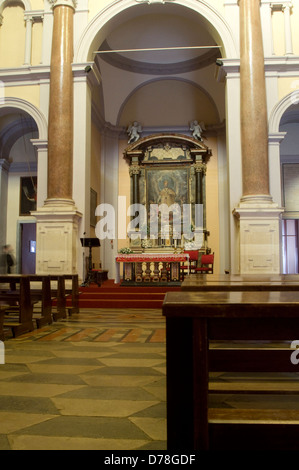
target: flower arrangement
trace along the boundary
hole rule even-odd
[[[129,248],[121,248],[119,251],[119,253],[124,254],[131,254],[134,252]]]
[[[141,244],[142,248],[151,248],[152,246],[152,241],[147,239],[143,239]]]

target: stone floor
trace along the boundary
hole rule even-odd
[[[161,310],[142,310],[132,309],[106,310],[82,309],[80,313],[15,339],[8,334],[5,343],[5,364],[0,366],[0,450],[144,450],[157,451],[166,450],[166,365],[165,320]],[[261,420],[261,413],[299,423],[299,372],[294,374],[250,374],[244,375],[230,373],[212,374],[209,388],[215,392],[210,398],[210,418],[216,420],[219,414],[226,419],[226,412],[238,420],[241,413],[252,421]],[[282,388],[285,393],[275,393]]]
[[[0,365],[0,450],[60,450],[138,450],[166,450],[166,405],[165,322],[160,310],[138,311],[86,310],[67,319],[15,339],[6,339],[5,344],[5,365]]]

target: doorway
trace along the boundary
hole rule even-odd
[[[21,226],[21,274],[35,274],[36,270],[36,223],[22,223]]]
[[[299,261],[298,244],[299,224],[299,220],[295,219],[282,220],[282,238],[283,260],[283,274],[298,274]]]

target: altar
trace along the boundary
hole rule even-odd
[[[181,273],[180,264],[185,263],[189,261],[189,255],[186,253],[145,253],[133,253],[131,254],[120,254],[115,258],[116,264],[116,276],[115,283],[120,283],[120,270],[121,262],[123,265],[123,274],[122,285],[126,286],[137,285],[180,285],[180,279]]]
[[[129,248],[122,248],[115,259],[116,267],[116,283],[120,283],[122,266],[122,286],[151,286],[155,285],[164,286],[180,286],[185,271],[181,268],[182,262],[189,267],[189,257],[188,250],[196,250],[200,253],[209,253],[211,250],[208,245],[209,232],[206,226],[206,180],[207,164],[213,152],[200,140],[185,135],[165,133],[143,137],[133,142],[124,150],[124,158],[128,164],[128,168],[130,176],[130,203],[129,214],[131,219],[127,233],[128,238],[127,243]]]

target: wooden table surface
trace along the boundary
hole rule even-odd
[[[299,275],[227,275],[223,274],[197,275],[190,274],[192,275],[187,276],[181,286],[182,291],[194,291],[198,290],[203,291],[208,291],[226,290],[230,291],[247,290],[266,291],[270,290],[274,291],[289,290],[299,290]]]
[[[218,365],[223,358],[223,351],[216,357],[217,351],[209,350],[210,340],[223,341],[251,341],[296,340],[299,332],[299,291],[243,291],[193,292],[168,292],[165,297],[163,308],[163,314],[166,318],[167,378],[167,422],[168,450],[182,449],[195,450],[209,450],[208,398],[209,390],[209,372],[214,371],[219,372]],[[279,351],[269,348],[262,359],[262,352],[258,351],[253,365],[258,367],[259,372],[298,372],[298,366],[294,366],[290,360],[290,350]],[[251,370],[252,362],[248,355],[251,351],[245,351],[243,356],[238,350],[227,351],[230,370],[241,372]],[[217,367],[212,367],[218,359]]]

